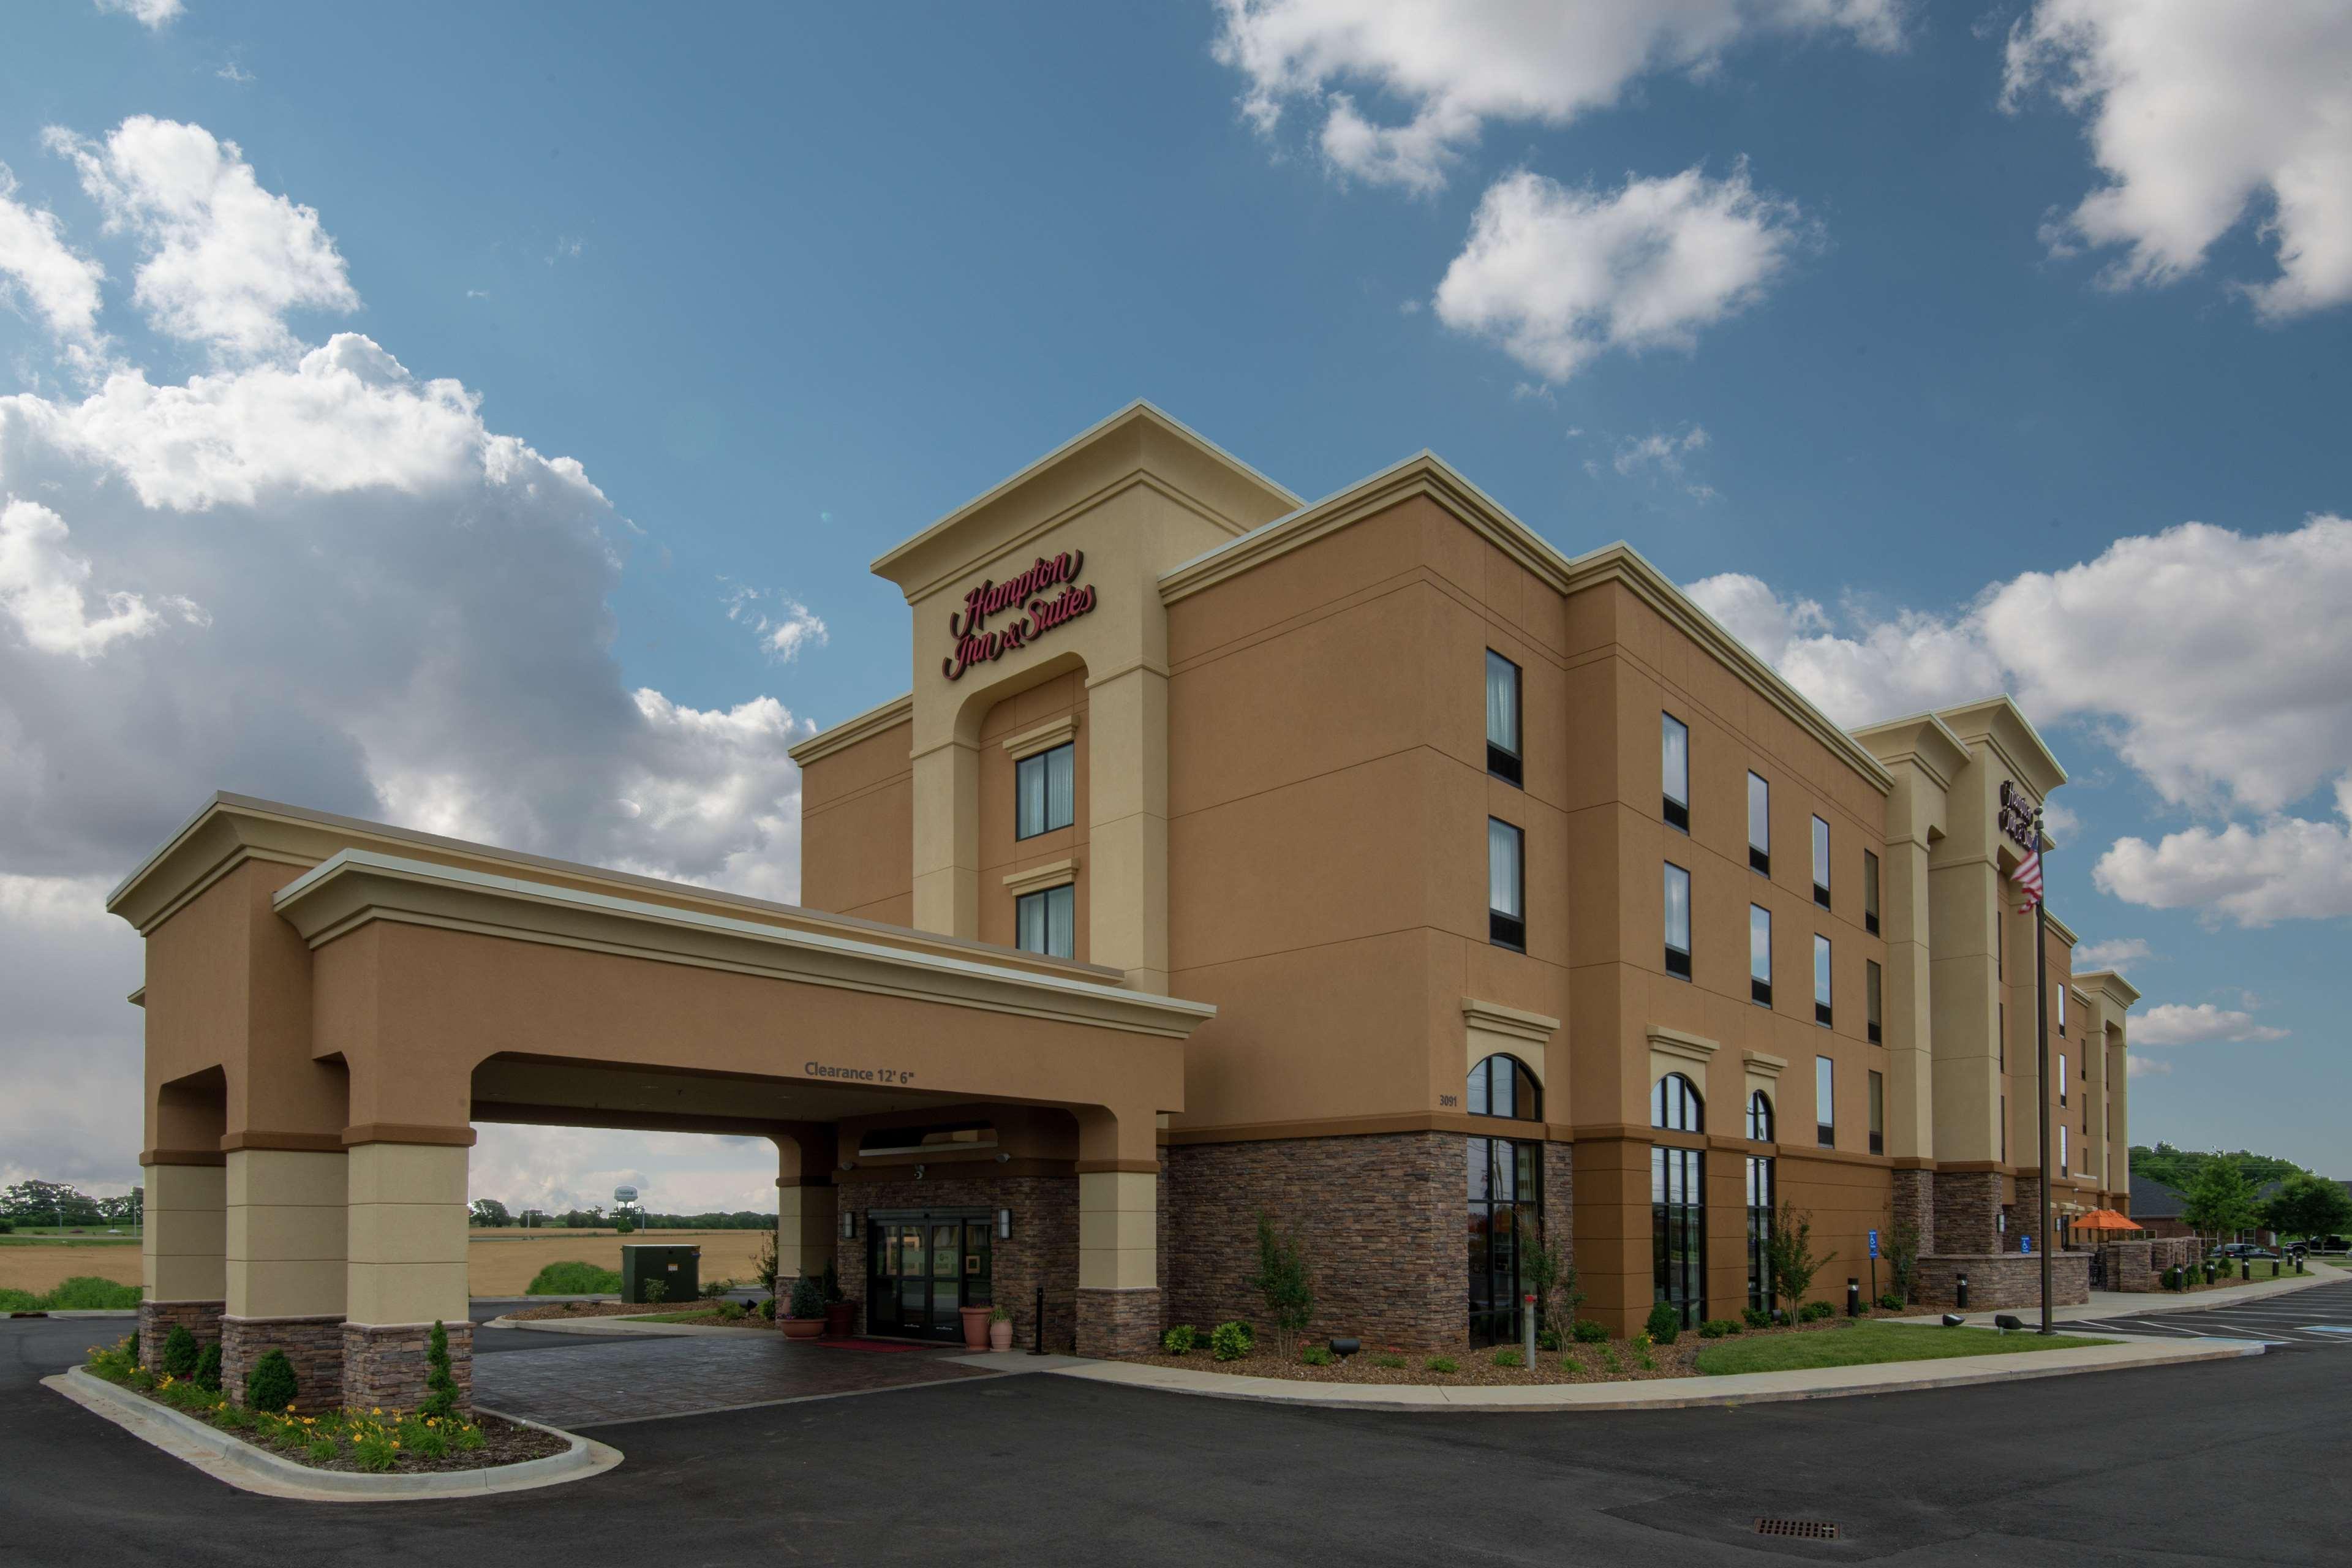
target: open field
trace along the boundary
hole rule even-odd
[[[704,1280],[732,1278],[749,1282],[756,1273],[756,1260],[773,1233],[765,1230],[656,1231],[625,1238],[610,1231],[533,1231],[527,1239],[520,1230],[472,1234],[468,1252],[469,1289],[473,1295],[520,1295],[533,1276],[548,1263],[572,1258],[618,1269],[624,1240],[698,1245],[702,1249],[701,1276]],[[137,1285],[142,1278],[139,1248],[119,1245],[48,1245],[0,1248],[0,1287],[45,1293],[73,1275],[90,1275]]]

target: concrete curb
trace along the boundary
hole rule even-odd
[[[2261,1301],[2323,1285],[2344,1283],[2344,1279],[2322,1274],[2243,1284],[2189,1295],[2163,1292],[2102,1292],[2107,1300],[2053,1309],[2053,1321],[2057,1323],[2211,1310]],[[1991,1326],[1996,1312],[1989,1310],[1966,1313],[1966,1321],[1972,1326]],[[2001,1309],[2032,1323],[2038,1321],[2039,1307]],[[1890,1321],[1933,1324],[1940,1322],[1940,1313]]]
[[[2237,1358],[2264,1353],[2259,1342],[2215,1338],[2190,1345],[2178,1340],[2123,1342],[2105,1346],[1923,1362],[1888,1363],[1850,1367],[1587,1384],[1442,1387],[1423,1385],[1317,1384],[1118,1363],[1098,1363],[1044,1369],[1050,1374],[1171,1393],[1305,1406],[1384,1411],[1594,1412],[1714,1407],[1945,1388]]]
[[[373,1502],[475,1497],[539,1489],[589,1478],[621,1464],[623,1454],[608,1446],[513,1415],[504,1417],[566,1438],[567,1451],[534,1460],[471,1471],[405,1475],[370,1475],[315,1469],[260,1448],[190,1416],[75,1367],[43,1380],[43,1384],[157,1447],[233,1487],[260,1495],[312,1501]]]
[[[614,1316],[579,1319],[518,1320],[507,1317],[489,1320],[478,1327],[609,1337],[670,1337],[761,1335],[782,1341],[782,1335],[772,1325],[761,1328],[636,1322]]]

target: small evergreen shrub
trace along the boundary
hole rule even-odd
[[[1425,1370],[1441,1374],[1451,1374],[1458,1370],[1457,1364],[1451,1357],[1436,1356],[1428,1359],[1424,1363]]]
[[[795,1279],[790,1292],[790,1313],[793,1319],[816,1319],[824,1316],[827,1305],[821,1282],[814,1277],[803,1276]]]
[[[1255,1341],[1254,1331],[1248,1324],[1234,1321],[1218,1324],[1212,1333],[1210,1344],[1213,1358],[1219,1362],[1232,1362],[1245,1358],[1253,1352]]]
[[[1654,1305],[1645,1321],[1644,1330],[1653,1342],[1670,1345],[1677,1338],[1682,1323],[1680,1311],[1671,1303],[1661,1301]]]
[[[551,1263],[542,1268],[526,1288],[526,1295],[575,1295],[613,1294],[621,1291],[622,1280],[619,1273],[584,1261],[569,1260]]]
[[[1801,1308],[1798,1316],[1801,1322],[1813,1322],[1833,1316],[1834,1309],[1831,1302],[1824,1301],[1813,1301],[1806,1304]]]
[[[281,1350],[271,1350],[260,1358],[247,1379],[246,1403],[252,1409],[275,1413],[288,1410],[297,1402],[299,1391],[296,1375],[290,1361]]]
[[[1730,1320],[1706,1320],[1699,1325],[1698,1333],[1702,1339],[1719,1339],[1739,1331],[1739,1326]]]
[[[1604,1326],[1591,1320],[1579,1320],[1574,1323],[1572,1332],[1574,1340],[1580,1343],[1605,1343],[1610,1337]]]
[[[1168,1354],[1181,1356],[1194,1349],[1197,1342],[1197,1331],[1192,1325],[1180,1325],[1168,1329],[1162,1335],[1162,1348]]]
[[[667,1283],[659,1279],[646,1279],[640,1282],[640,1304],[660,1305],[666,1300],[667,1294]]]
[[[458,1415],[458,1389],[454,1377],[446,1327],[440,1320],[432,1324],[428,1341],[426,1394],[417,1409],[418,1415],[437,1420],[452,1419]]]
[[[1762,1308],[1751,1306],[1745,1309],[1742,1313],[1742,1320],[1748,1328],[1757,1330],[1771,1327],[1772,1317],[1769,1311]]]
[[[1524,1365],[1522,1352],[1516,1348],[1506,1347],[1496,1350],[1491,1356],[1492,1364],[1500,1368],[1517,1368]]]
[[[1337,1357],[1327,1346],[1308,1345],[1300,1352],[1300,1359],[1304,1364],[1318,1367],[1327,1367],[1335,1363]]]
[[[1560,1331],[1554,1328],[1545,1328],[1538,1332],[1538,1351],[1557,1352],[1562,1349],[1563,1342]]]
[[[203,1347],[194,1378],[196,1384],[210,1393],[219,1394],[222,1383],[222,1355],[218,1342],[208,1342]]]
[[[1881,1310],[1900,1311],[1906,1304],[1901,1297],[1891,1291],[1882,1294],[1878,1299],[1876,1304]]]
[[[772,1298],[758,1302],[758,1312],[763,1320],[772,1321],[775,1315],[776,1304]]]
[[[167,1335],[160,1358],[160,1371],[175,1379],[190,1378],[196,1372],[201,1357],[201,1350],[191,1331],[184,1324],[174,1323]]]

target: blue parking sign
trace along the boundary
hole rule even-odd
[[[1879,1256],[1879,1233],[1874,1228],[1868,1231],[1869,1257],[1873,1259],[1876,1259]]]

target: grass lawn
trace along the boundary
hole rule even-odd
[[[2116,1342],[2110,1340],[2059,1334],[2045,1338],[2032,1333],[2001,1335],[1990,1330],[1864,1321],[1827,1331],[1727,1339],[1705,1347],[1696,1357],[1697,1371],[1709,1375],[1853,1365],[2093,1346]]]

